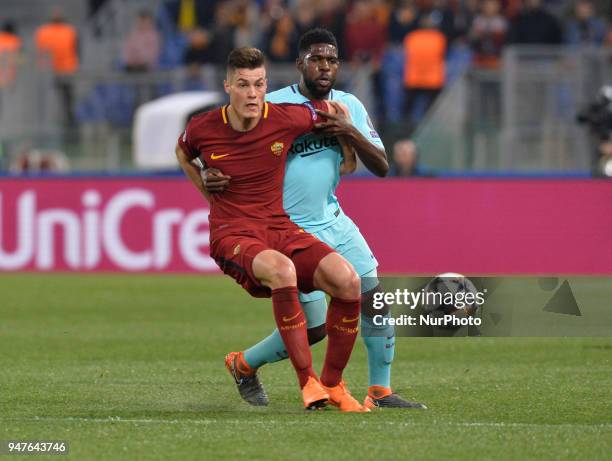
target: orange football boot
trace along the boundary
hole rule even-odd
[[[316,410],[324,408],[329,398],[329,394],[324,389],[317,379],[311,376],[302,389],[302,393],[305,410]]]
[[[323,389],[329,394],[329,403],[337,407],[344,412],[369,412],[370,410],[359,403],[350,393],[346,387],[344,381],[341,381],[337,386],[329,387],[322,385]]]
[[[232,377],[236,385],[240,395],[246,402],[254,406],[267,406],[269,402],[268,397],[262,384],[257,375],[257,369],[252,369],[244,359],[242,352],[231,352],[225,356],[225,366]]]

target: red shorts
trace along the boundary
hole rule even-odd
[[[211,229],[211,255],[223,272],[230,276],[254,297],[271,297],[271,290],[260,283],[253,273],[253,261],[256,255],[262,251],[270,249],[278,251],[292,260],[296,270],[298,288],[303,292],[307,293],[315,290],[313,283],[314,273],[321,259],[334,250],[326,244],[299,227],[288,219],[272,223],[257,224],[252,221],[226,225],[220,230]]]

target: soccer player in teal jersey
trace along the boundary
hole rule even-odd
[[[344,214],[335,195],[341,173],[354,171],[354,165],[345,165],[341,146],[337,138],[341,137],[354,151],[368,169],[378,176],[385,176],[388,171],[388,164],[383,144],[374,128],[362,103],[353,95],[333,88],[339,63],[336,39],[331,32],[323,29],[312,29],[300,38],[297,67],[301,74],[300,82],[268,94],[266,100],[275,103],[302,103],[312,99],[326,99],[343,103],[348,107],[350,118],[336,117],[319,124],[317,134],[310,133],[295,140],[289,152],[284,182],[283,204],[292,221],[332,247],[351,263],[361,278],[362,303],[361,320],[362,337],[367,348],[369,372],[369,385],[364,404],[369,408],[381,407],[426,408],[423,404],[405,400],[391,391],[391,366],[394,354],[395,337],[393,326],[378,326],[373,323],[372,298],[375,292],[380,290],[376,269],[378,264],[367,243],[352,220]],[[226,366],[234,378],[242,398],[254,405],[267,405],[268,398],[257,376],[257,369],[266,364],[288,358],[280,333],[276,329],[271,335],[244,351],[230,353],[226,358]],[[327,307],[324,292],[314,292],[308,294],[300,293],[299,297],[307,319],[309,344],[314,344],[324,338]],[[213,193],[221,191],[230,179],[219,172],[204,172],[206,188]]]

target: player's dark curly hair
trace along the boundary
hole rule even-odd
[[[227,59],[227,69],[232,71],[236,69],[255,69],[261,67],[265,64],[265,58],[263,52],[256,48],[252,47],[241,47],[231,51]]]
[[[298,54],[301,55],[309,51],[311,45],[321,43],[329,44],[334,46],[334,47],[338,48],[337,41],[333,33],[328,30],[321,28],[315,28],[308,31],[302,35],[299,41],[298,46]]]

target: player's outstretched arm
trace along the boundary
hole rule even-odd
[[[357,159],[355,150],[344,136],[338,136],[337,138],[342,148],[343,156],[343,160],[339,170],[341,175],[351,174],[357,169]],[[329,106],[330,104],[335,108],[337,117],[344,117],[349,122],[351,122],[350,112],[347,106],[341,103],[331,101],[327,101]]]
[[[315,126],[319,131],[321,126],[327,126],[328,121],[333,121],[337,119],[344,119],[349,123],[351,122],[349,110],[347,106],[341,103],[334,101],[324,100],[328,111],[317,110],[318,114],[326,118],[327,122],[323,122],[316,125]],[[340,167],[340,174],[343,175],[352,173],[356,170],[357,164],[355,150],[344,136],[338,135],[337,137],[342,149],[343,160]]]
[[[318,111],[320,115],[326,116],[327,121],[315,125],[317,131],[330,135],[340,137],[344,137],[346,142],[353,148],[368,170],[380,177],[386,176],[389,170],[389,166],[385,150],[373,144],[347,119],[338,115],[334,115],[326,114],[322,111]],[[341,105],[343,113],[347,106]],[[328,107],[332,105],[330,101],[326,101]]]
[[[194,185],[202,194],[207,201],[211,203],[211,198],[209,193],[205,190],[204,184],[200,175],[200,167],[193,164],[191,159],[183,150],[179,144],[176,145],[175,152],[179,164],[186,175],[191,181]]]
[[[385,177],[389,171],[389,165],[386,153],[384,149],[377,146],[369,141],[360,131],[355,128],[353,135],[348,137],[348,142],[355,150],[358,156],[369,171],[380,177]]]
[[[338,139],[342,148],[343,156],[343,160],[340,166],[340,175],[344,175],[353,173],[356,169],[357,166],[356,155],[355,151],[352,146],[347,143],[341,135]]]

